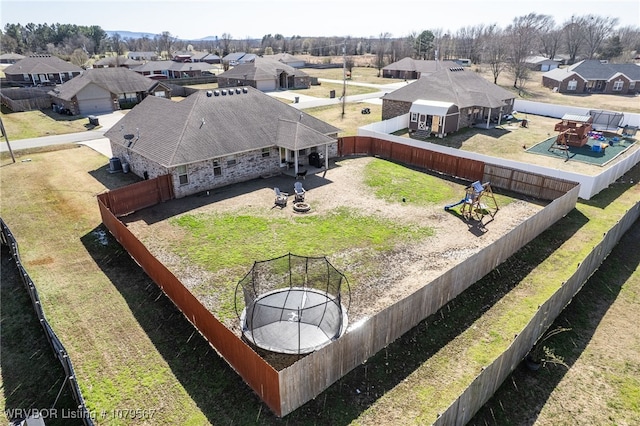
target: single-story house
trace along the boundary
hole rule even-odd
[[[97,68],[87,70],[81,75],[57,87],[48,93],[52,98],[55,110],[67,112],[73,115],[88,115],[105,113],[128,108],[140,102],[149,95],[156,97],[170,98],[171,89],[162,83],[142,76],[125,68]]]
[[[292,107],[251,87],[240,87],[231,89],[201,90],[178,102],[149,96],[122,118],[118,124],[105,133],[111,144],[112,153],[128,170],[145,179],[168,174],[172,174],[175,197],[179,198],[218,187],[280,173],[291,164],[297,173],[299,165],[305,163],[311,153],[322,156],[327,167],[329,158],[337,156],[337,135],[340,129]]]
[[[210,64],[202,62],[193,63],[191,62],[178,62],[170,60],[163,61],[151,61],[135,67],[132,67],[131,70],[148,77],[153,78],[160,75],[164,75],[165,77],[170,79],[175,78],[182,78],[199,77],[203,75],[203,71],[208,71],[212,68]]]
[[[125,56],[110,56],[101,59],[97,61],[93,64],[93,68],[123,67],[130,68],[138,66],[142,64],[142,62],[131,59]]]
[[[201,62],[204,62],[210,64],[220,64],[222,63],[222,59],[216,54],[210,53],[203,57]]]
[[[443,137],[462,128],[471,126],[490,127],[491,123],[500,122],[504,116],[512,113],[515,97],[513,93],[490,82],[479,75],[460,66],[440,70],[422,77],[415,81],[382,97],[382,121],[409,113],[409,127],[411,131],[424,132],[427,136],[431,134]]]
[[[8,82],[26,86],[49,85],[61,84],[73,78],[82,74],[84,70],[80,67],[65,61],[55,56],[49,55],[32,55],[26,57],[7,67],[4,71],[6,78]]]
[[[254,61],[256,59],[257,55],[244,52],[235,52],[228,54],[222,58],[222,63],[232,66],[235,66],[239,64],[249,63]]]
[[[20,60],[25,58],[25,56],[20,54],[12,53],[5,53],[0,55],[0,64],[13,64]]]
[[[627,95],[640,93],[640,67],[636,64],[618,64],[604,63],[598,60],[584,60],[565,68],[558,68],[544,73],[542,77],[542,85],[560,93],[594,93]]]
[[[410,80],[414,80],[419,78],[424,75],[428,75],[441,69],[462,66],[452,61],[418,60],[408,57],[402,59],[386,66],[382,68],[382,78],[394,78]]]
[[[279,53],[274,55],[264,56],[267,58],[274,59],[282,63],[295,68],[303,68],[305,65],[305,61],[292,55],[288,53]]]
[[[153,61],[158,60],[159,56],[156,52],[146,51],[141,51],[137,52],[131,51],[133,52],[128,52],[127,57],[130,59],[140,61]]]
[[[530,56],[525,59],[525,63],[531,70],[535,71],[539,71],[546,72],[558,68],[561,62],[562,61],[547,58],[542,56]]]
[[[282,63],[274,59],[267,57],[263,58],[259,57],[254,60],[254,62],[239,64],[224,72],[218,76],[218,86],[222,87],[251,86],[262,91],[271,91],[281,89],[302,89],[309,88],[311,83],[311,79],[309,75],[303,71]]]

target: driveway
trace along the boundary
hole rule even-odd
[[[88,146],[111,159],[112,155],[109,139],[104,137],[104,133],[116,124],[125,114],[121,111],[116,111],[108,114],[95,115],[98,119],[99,125],[99,129],[82,132],[27,139],[23,139],[14,141],[8,140],[12,150],[19,150],[51,145],[77,143]],[[6,143],[0,143],[0,152],[8,152],[9,150]]]

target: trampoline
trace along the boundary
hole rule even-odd
[[[335,269],[325,257],[306,257],[289,254],[284,256],[266,261],[256,262],[251,270],[236,286],[236,309],[241,325],[244,338],[259,348],[272,352],[290,354],[306,354],[322,348],[343,335],[347,327],[347,310],[343,304],[342,291],[349,292],[348,282],[345,276]],[[244,301],[244,307],[239,306]]]

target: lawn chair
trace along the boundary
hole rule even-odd
[[[295,202],[304,202],[305,196],[305,191],[302,185],[302,183],[297,181],[294,185],[295,198]]]
[[[275,186],[274,190],[275,194],[275,206],[277,206],[281,208],[283,208],[287,206],[288,198],[288,193],[281,192],[279,188]]]

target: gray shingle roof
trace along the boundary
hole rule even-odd
[[[415,81],[382,97],[383,100],[391,100],[408,102],[412,103],[419,99],[434,101],[449,102],[454,104],[461,108],[476,106],[495,108],[505,105],[505,100],[515,98],[514,94],[486,80],[474,72],[464,70],[458,66],[456,72],[448,69],[443,69],[422,77]]]
[[[80,91],[90,84],[95,84],[114,94],[145,92],[149,91],[158,82],[128,69],[124,68],[94,68],[86,71],[82,74],[58,86],[55,90],[50,92],[54,96],[61,99],[70,100]]]
[[[83,69],[80,67],[65,61],[55,56],[47,55],[35,55],[26,57],[11,65],[4,70],[4,73],[8,75],[23,74],[44,74],[66,72],[83,72]]]
[[[587,80],[608,80],[618,73],[622,73],[628,77],[633,81],[640,81],[640,66],[633,64],[616,64],[602,63],[598,60],[584,60],[571,66],[570,69]]]
[[[452,61],[419,60],[407,57],[406,57],[398,61],[384,67],[383,70],[396,71],[413,71],[423,73],[432,73],[441,69],[459,66],[459,65]]]
[[[274,146],[311,146],[335,140],[326,136],[337,133],[340,129],[298,110],[251,87],[246,87],[238,91],[229,89],[233,94],[222,95],[223,89],[217,97],[213,91],[199,91],[179,102],[149,96],[121,119],[118,124],[104,134],[113,142],[127,147],[124,134],[134,135],[130,149],[143,156],[166,167],[172,167]]]
[[[139,73],[145,72],[164,71],[168,70],[177,72],[182,71],[200,70],[203,71],[211,69],[212,65],[202,62],[186,62],[186,63],[169,60],[163,61],[150,61],[138,66],[129,68]]]
[[[309,76],[305,72],[285,64],[274,59],[257,57],[254,62],[245,63],[237,65],[219,75],[219,77],[242,79],[259,81],[262,80],[272,80],[280,75],[283,71],[290,75],[297,77]]]

